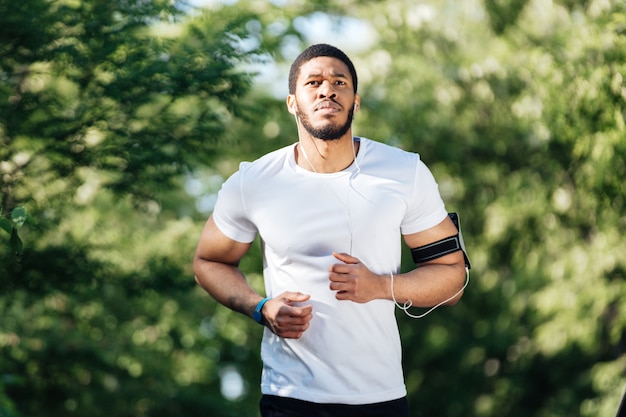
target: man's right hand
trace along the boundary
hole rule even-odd
[[[309,328],[309,324],[312,318],[312,305],[302,305],[298,304],[308,301],[311,296],[297,292],[284,292],[276,297],[266,302],[261,311],[263,318],[263,324],[279,337],[297,339]]]

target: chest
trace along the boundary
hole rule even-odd
[[[407,208],[406,196],[408,191],[405,185],[397,181],[381,178],[375,178],[360,174],[354,177],[347,173],[342,175],[325,178],[317,176],[277,176],[247,191],[246,203],[249,214],[266,246],[278,255],[296,252],[304,255],[325,256],[334,251],[353,253],[354,245],[387,245],[397,241],[400,234],[400,226]]]

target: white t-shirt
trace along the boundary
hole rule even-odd
[[[364,304],[337,300],[329,287],[329,266],[340,262],[332,256],[332,252],[346,252],[358,258],[375,273],[395,273],[400,269],[401,251],[401,235],[420,232],[438,224],[448,215],[433,176],[417,155],[361,137],[356,162],[342,172],[326,174],[310,172],[296,165],[294,154],[294,144],[270,153],[251,163],[242,163],[239,170],[226,181],[219,193],[213,216],[218,227],[227,236],[236,241],[252,242],[258,232],[263,248],[266,295],[272,298],[287,290],[311,295],[313,318],[308,329],[300,339],[282,339],[265,328],[261,350],[263,369],[261,387],[263,393],[322,403],[364,404],[394,400],[406,395],[402,369],[400,340],[392,300],[375,300]]]

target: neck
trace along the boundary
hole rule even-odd
[[[298,165],[308,170],[319,173],[331,173],[343,171],[347,168],[355,161],[359,146],[359,143],[354,141],[350,132],[338,140],[325,140],[313,138],[307,135],[300,139],[299,143],[295,151],[295,157]]]

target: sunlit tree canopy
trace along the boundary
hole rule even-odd
[[[414,322],[399,311],[409,401],[414,416],[614,417],[626,383],[626,201],[626,4],[622,0],[348,1],[169,1],[33,0],[0,4],[0,416],[258,416],[261,326],[219,305],[195,285],[191,262],[197,240],[223,180],[245,161],[298,140],[294,123],[285,106],[288,67],[299,51],[312,42],[329,42],[345,50],[357,66],[362,103],[355,119],[355,133],[419,153],[435,175],[449,211],[460,212],[465,242],[472,261],[471,281],[461,302]],[[260,247],[257,241],[240,266],[255,289],[263,293]],[[402,268],[414,267],[406,256]]]

